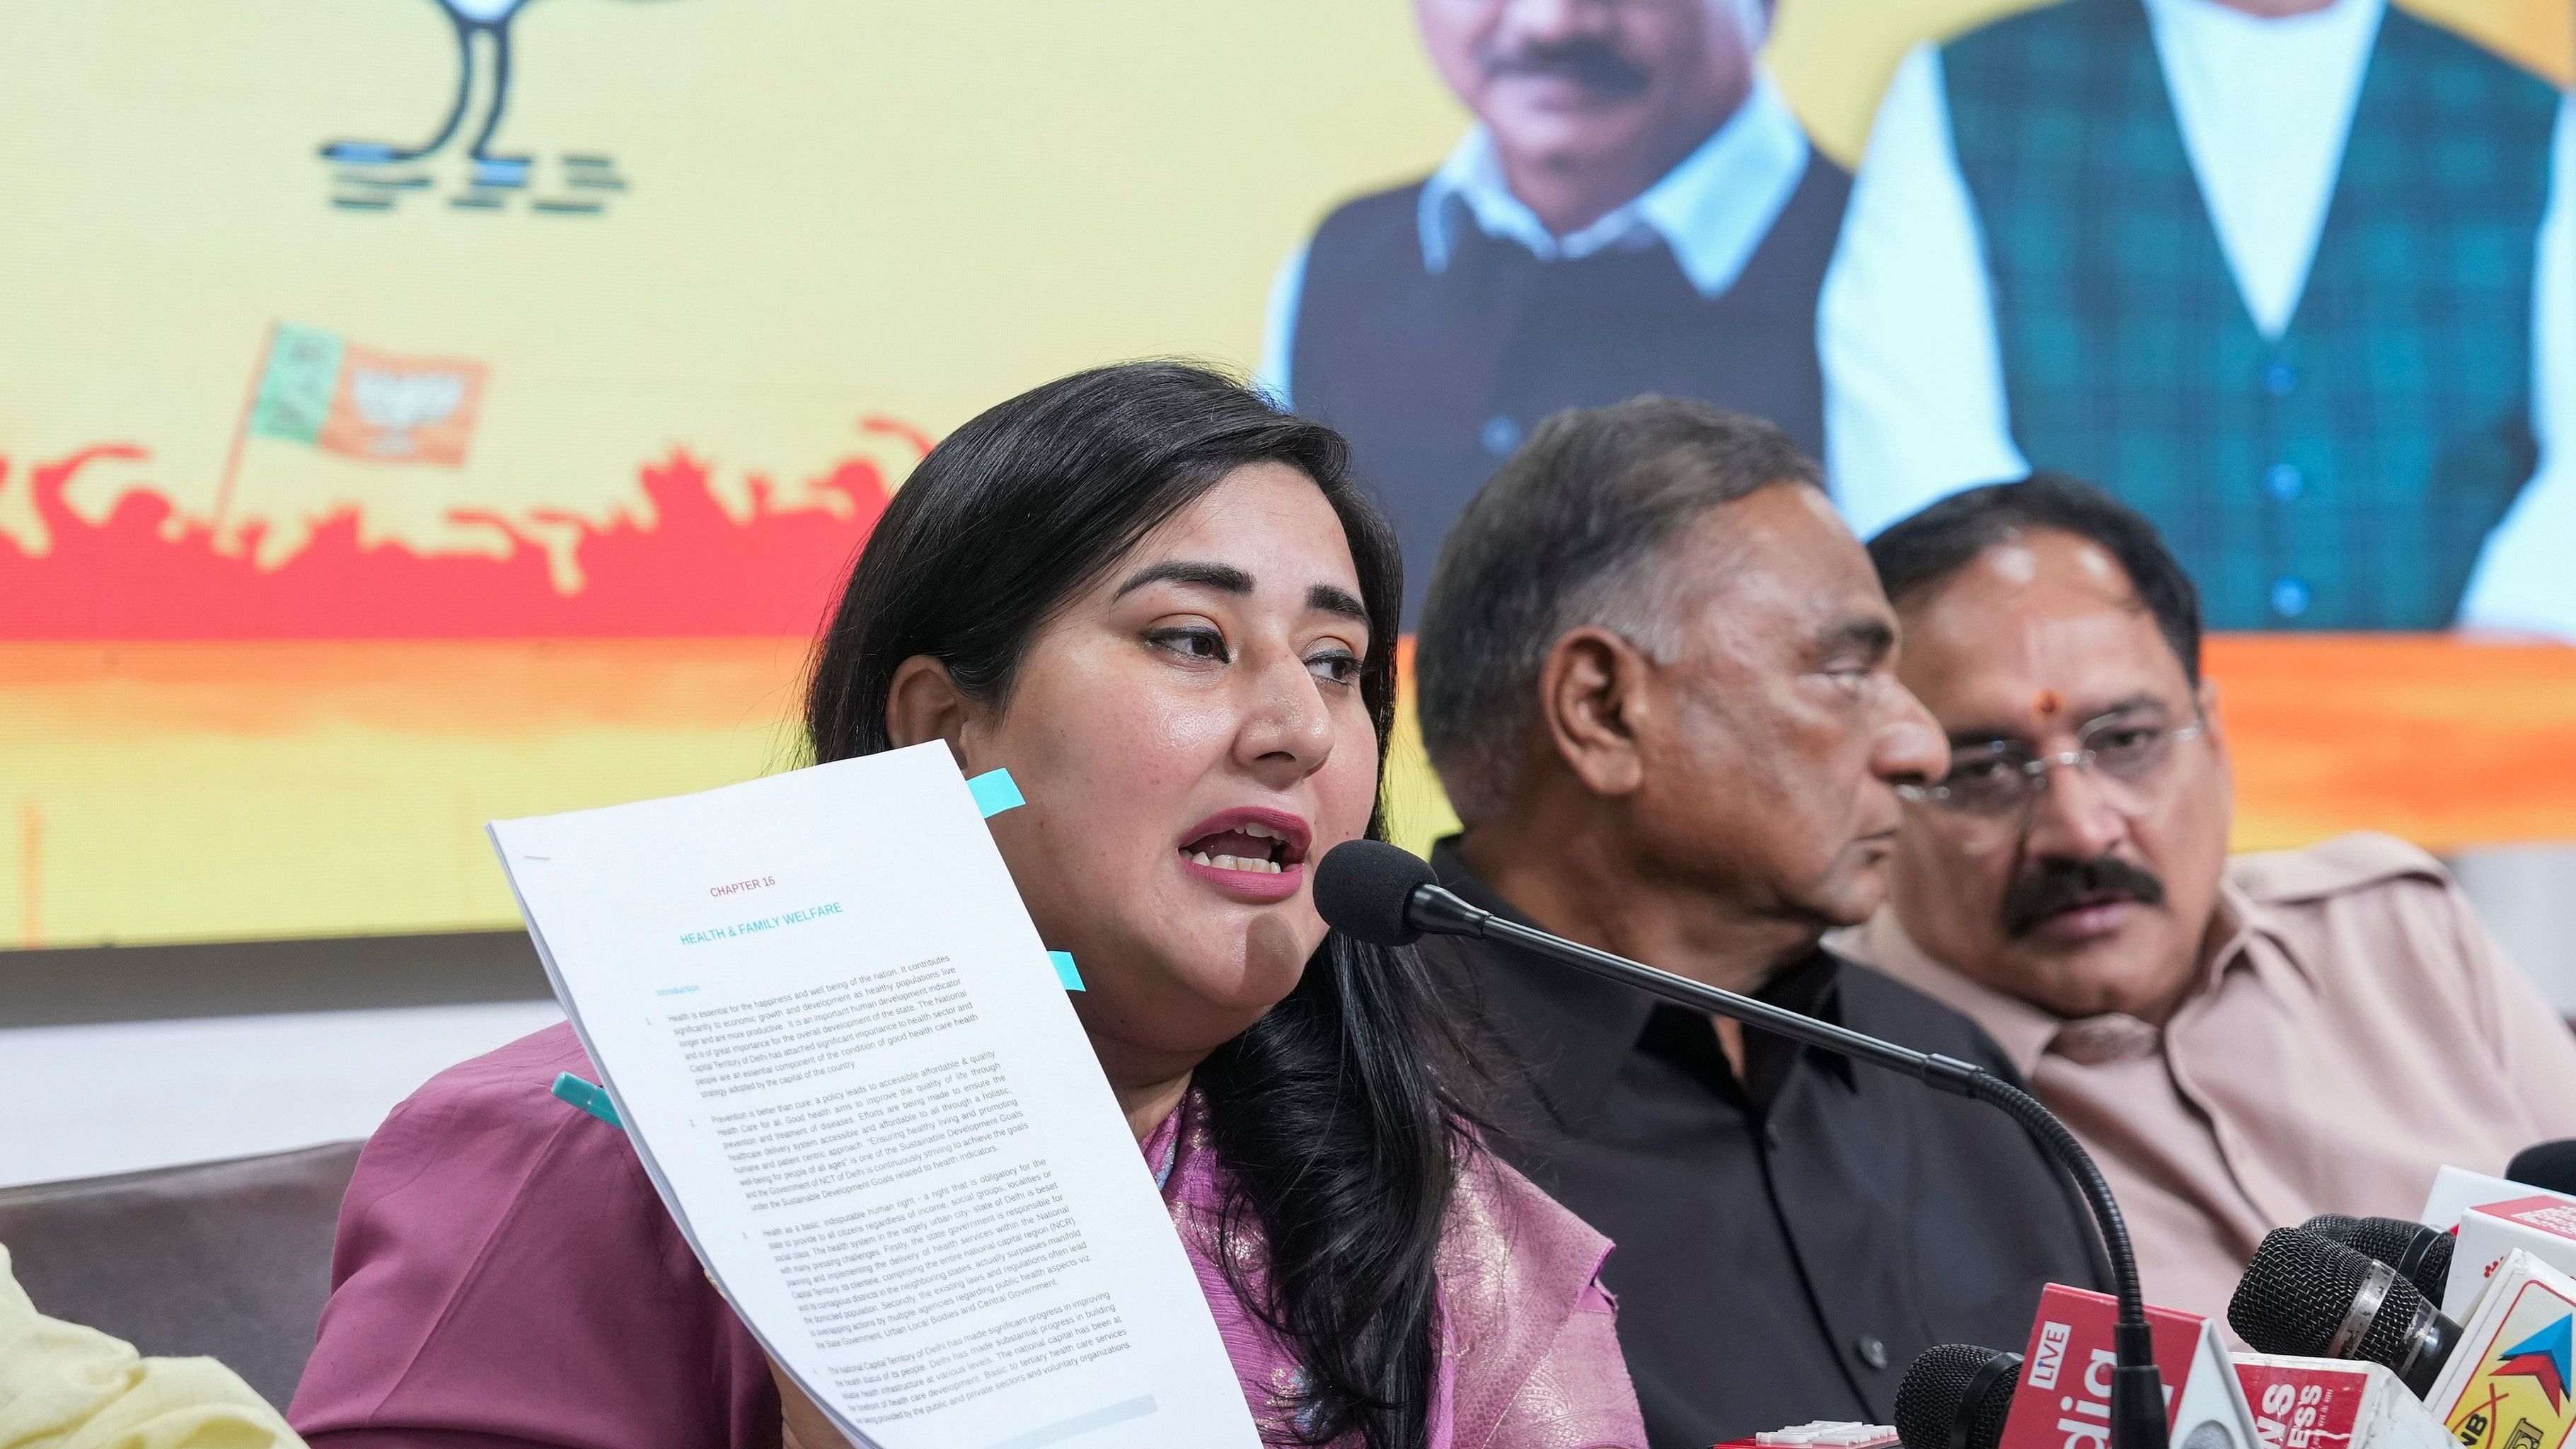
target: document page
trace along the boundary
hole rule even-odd
[[[1257,1446],[1258,1439],[1217,1331],[1152,1179],[952,754],[938,741],[687,796],[491,825],[491,832],[553,983],[664,1203],[746,1326],[856,1443],[892,1449],[1039,1449],[1044,1446]]]

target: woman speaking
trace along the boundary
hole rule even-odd
[[[1077,1012],[1180,1233],[1264,1440],[1347,1449],[1584,1449],[1645,1443],[1597,1270],[1610,1245],[1477,1146],[1460,1093],[1462,1067],[1417,961],[1328,932],[1311,903],[1310,866],[1335,844],[1375,830],[1380,764],[1393,714],[1399,567],[1391,533],[1348,475],[1343,441],[1223,377],[1184,365],[1138,363],[1070,376],[986,411],[933,450],[896,495],[858,560],[815,658],[804,721],[819,762],[941,738],[969,773],[1007,766],[1028,800],[991,826],[1041,936],[1082,963]],[[568,1027],[557,1026],[440,1075],[396,1111],[367,1147],[343,1208],[330,1302],[290,1419],[317,1446],[761,1446],[829,1441],[807,1404],[781,1404],[762,1353],[704,1280],[620,1131],[566,1109],[547,1092],[557,1070],[589,1071]]]

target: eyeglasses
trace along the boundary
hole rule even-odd
[[[2101,720],[2079,732],[2080,749],[2039,756],[2020,741],[1996,741],[1954,752],[1949,772],[1935,783],[1899,785],[1898,794],[1909,802],[1934,804],[1957,814],[1995,819],[2015,816],[2048,788],[2050,774],[2061,765],[2088,773],[2105,786],[2115,804],[2133,809],[2146,804],[2144,792],[2170,758],[2175,746],[2203,735],[2206,720],[2198,717],[2180,729],[2129,720]]]

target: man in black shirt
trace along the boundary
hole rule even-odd
[[[1465,827],[1433,856],[1443,880],[1475,904],[1676,972],[2013,1076],[2000,1050],[1962,1015],[1822,948],[1827,930],[1864,921],[1880,902],[1898,807],[1893,786],[1946,772],[1948,748],[1932,718],[1894,678],[1895,620],[1862,548],[1831,511],[1814,465],[1774,426],[1691,402],[1645,398],[1550,419],[1471,504],[1440,557],[1417,646],[1423,736]],[[1499,946],[1447,937],[1426,943],[1492,1036],[1508,1092],[1500,1124],[1505,1155],[1617,1243],[1603,1279],[1620,1301],[1619,1331],[1655,1449],[1688,1449],[1818,1417],[1889,1422],[1896,1386],[1916,1353],[1945,1340],[2019,1349],[2044,1282],[2100,1286],[2095,1239],[2074,1190],[2008,1117],[1888,1073],[1682,1010]]]

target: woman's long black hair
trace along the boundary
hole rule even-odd
[[[931,655],[971,697],[1004,705],[1026,646],[1052,617],[1152,531],[1247,463],[1281,462],[1311,477],[1343,524],[1372,627],[1359,683],[1383,761],[1394,714],[1401,578],[1394,534],[1349,474],[1346,443],[1330,429],[1279,411],[1255,391],[1213,372],[1180,363],[1137,363],[1091,370],[1037,388],[976,416],[925,457],[889,504],[857,562],[813,661],[806,703],[808,739],[818,763],[890,748],[886,717],[891,676],[907,657]],[[1222,1232],[1258,1228],[1268,1292],[1250,1294],[1229,1251],[1217,1254],[1237,1289],[1299,1357],[1308,1391],[1288,1430],[1293,1442],[1320,1444],[1356,1430],[1371,1449],[1424,1446],[1438,1350],[1437,1250],[1454,1182],[1469,1150],[1454,1047],[1419,958],[1329,933],[1290,996],[1196,1070],[1215,1150],[1237,1186]]]

